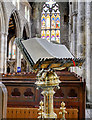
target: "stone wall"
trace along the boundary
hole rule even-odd
[[[70,12],[69,13],[69,35],[70,49],[71,51],[76,57],[81,58],[85,58],[85,61],[82,67],[80,68],[73,69],[71,70],[77,73],[77,74],[81,76],[85,79],[86,79],[87,93],[87,101],[92,102],[92,86],[91,88],[92,82],[92,67],[91,62],[92,64],[92,59],[91,54],[92,54],[91,50],[92,46],[92,34],[91,36],[92,30],[92,15],[91,11],[92,7],[92,3],[90,2],[81,2],[81,0],[77,0],[76,2],[71,2],[70,0],[69,8]]]
[[[69,8],[67,7],[69,7],[67,2],[56,2],[59,4],[60,16],[60,42],[68,47],[69,47],[68,32],[69,32],[68,19],[68,14]],[[37,2],[33,3],[30,3],[32,8],[32,15],[31,19],[32,17],[31,22],[32,26],[31,27],[32,37],[37,37],[35,36],[40,37],[41,37],[41,14],[44,2]]]
[[[30,11],[31,7],[30,7],[29,3],[26,3],[20,2],[20,9],[18,10],[19,9],[15,6],[13,4],[10,0],[10,2],[3,1],[1,2],[0,0],[0,11],[1,9],[0,14],[1,14],[0,17],[0,44],[1,42],[0,47],[0,65],[1,63],[0,68],[0,73],[6,73],[7,71],[7,40],[8,32],[9,24],[9,20],[12,14],[13,14],[15,20],[16,26],[16,32],[17,36],[15,37],[21,37],[19,38],[23,37],[23,32],[24,26],[25,26],[28,37],[31,37],[30,21],[28,21],[25,17],[25,6],[26,4],[29,8]],[[20,67],[21,65],[21,61],[20,54],[21,54],[18,48],[17,49],[17,64],[16,68],[17,66]]]

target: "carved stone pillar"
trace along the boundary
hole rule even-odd
[[[80,57],[78,58],[83,57],[84,48],[85,34],[84,35],[85,31],[84,33],[85,27],[85,3],[83,2],[80,1],[82,0],[78,0],[78,13],[77,26],[77,38],[78,36],[77,41],[77,57]]]
[[[91,100],[92,102],[92,91],[91,87],[92,83],[91,80],[92,82],[91,78],[92,80],[92,69],[91,64],[92,66],[91,60],[92,62],[92,56],[91,58],[92,54],[91,51],[92,53],[91,48],[92,50],[92,41],[91,43],[92,39],[92,37],[91,33],[92,35],[91,31],[92,33],[90,26],[90,25],[92,21],[91,18],[92,20],[91,15],[91,3],[90,2],[86,2],[85,11],[86,9],[86,22],[85,20],[86,24],[85,28],[86,32],[85,30],[86,44],[86,58],[85,56],[86,60],[86,73],[85,71],[86,75],[86,81],[87,89],[88,93],[87,91],[88,94],[87,95],[89,102]]]
[[[81,2],[81,0],[78,0],[78,10],[77,25],[77,57],[80,58],[84,58],[85,54],[85,45],[84,47],[85,39],[85,2]],[[83,77],[84,79],[85,77],[85,68],[83,65],[80,70],[80,68],[77,68],[77,74]]]
[[[77,2],[73,2],[71,3],[70,1],[70,7],[69,5],[70,10],[69,15],[70,15],[69,24],[70,22],[69,29],[69,38],[71,43],[70,50],[72,53],[72,54],[76,56],[77,52]],[[72,71],[76,72],[76,68],[71,68],[71,72]]]
[[[77,49],[76,51],[77,41],[77,13],[76,9],[75,5],[76,7],[76,2],[73,2],[73,8],[72,8],[73,10],[72,14],[73,18],[73,53],[76,57],[76,53]]]
[[[4,73],[4,68],[3,70],[4,66],[4,33],[0,32],[0,73]]]
[[[72,30],[71,26],[72,28],[72,4],[70,2],[69,7],[69,43],[70,47],[69,45],[71,53],[72,51],[72,41],[71,36],[72,32],[71,28]]]
[[[5,54],[4,63],[4,73],[7,73],[7,33],[5,33],[4,36],[4,56]]]

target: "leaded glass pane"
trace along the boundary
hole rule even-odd
[[[51,30],[51,41],[55,41],[55,30]]]
[[[9,60],[11,58],[12,50],[12,45],[10,40],[9,45]]]
[[[60,42],[60,30],[56,30],[56,40],[59,44]]]
[[[45,6],[44,11],[47,12],[48,8],[46,7]]]
[[[45,39],[45,30],[42,30],[41,33],[41,38],[44,39]]]
[[[45,38],[49,41],[55,41],[59,43],[60,43],[60,18],[59,5],[55,2],[51,3],[53,2],[50,1],[46,2],[43,6],[42,14],[41,23],[41,30],[42,28],[41,34],[41,38],[45,39],[43,38]]]
[[[58,10],[58,7],[54,6],[56,7],[53,8],[55,11]]]
[[[60,16],[61,15],[57,14],[56,19],[56,29],[60,29]]]
[[[15,59],[16,57],[16,46],[14,41],[12,48],[12,59]]]
[[[46,19],[46,29],[50,29],[50,16],[51,15],[47,14]]]
[[[41,25],[41,29],[45,29],[45,14],[42,14]]]
[[[52,14],[51,21],[51,29],[55,29],[55,16],[56,15]]]
[[[50,40],[50,31],[48,29],[46,32],[46,38],[49,42]]]

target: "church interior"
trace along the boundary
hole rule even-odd
[[[92,116],[92,86],[91,88],[92,81],[91,66],[92,57],[91,53],[92,49],[92,21],[92,2],[84,0],[83,1],[79,0],[43,0],[45,1],[37,0],[0,0],[0,119],[6,118],[7,119],[18,119],[22,118],[29,119],[27,118],[34,119],[44,119],[46,118],[66,120],[69,119],[80,120],[87,119],[91,120]]]

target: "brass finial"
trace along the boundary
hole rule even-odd
[[[44,114],[43,109],[44,111],[43,101],[41,99],[39,109],[38,108],[39,113],[37,114],[41,115],[37,117],[39,118],[43,118],[44,116]]]
[[[62,119],[65,120],[65,114],[68,112],[64,109],[66,109],[65,104],[63,101],[61,104],[59,115],[63,114],[62,115]]]

